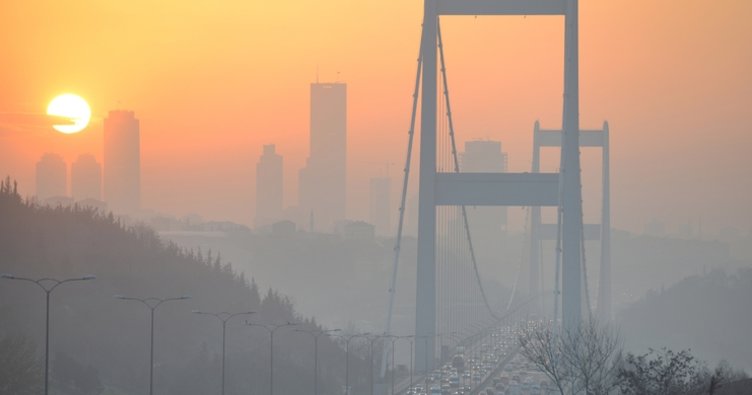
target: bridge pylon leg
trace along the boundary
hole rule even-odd
[[[565,21],[564,101],[563,112],[561,167],[562,194],[561,199],[563,213],[562,220],[562,271],[562,317],[564,327],[572,328],[580,324],[582,317],[582,225],[583,227],[579,140],[579,111],[578,34],[578,0],[566,0]]]
[[[432,369],[435,358],[436,310],[436,207],[434,194],[437,148],[436,142],[437,130],[437,33],[438,18],[435,0],[425,0],[422,45],[422,54],[423,64],[422,75],[419,192],[417,259],[416,314],[415,331],[416,339],[415,368],[416,372],[427,372]],[[426,339],[420,342],[419,338]]]

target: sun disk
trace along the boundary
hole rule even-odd
[[[69,134],[80,132],[88,125],[91,115],[91,111],[87,102],[81,97],[74,94],[66,93],[56,97],[48,104],[47,111],[47,115],[69,118],[73,124],[53,125],[54,129],[62,133]]]

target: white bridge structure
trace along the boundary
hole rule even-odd
[[[578,0],[424,0],[424,16],[416,78],[396,245],[390,292],[388,317],[385,334],[390,334],[411,158],[418,108],[420,112],[419,186],[415,328],[414,337],[426,340],[415,343],[415,371],[430,372],[437,360],[437,316],[441,306],[439,298],[442,282],[438,281],[437,264],[441,259],[442,249],[437,247],[438,234],[437,213],[447,207],[459,208],[466,235],[465,242],[482,300],[494,318],[499,318],[490,308],[477,268],[465,206],[530,206],[530,295],[540,294],[539,284],[542,240],[557,240],[556,306],[558,306],[559,256],[561,260],[561,288],[562,322],[564,326],[578,325],[583,316],[583,268],[584,240],[601,240],[601,264],[598,301],[599,313],[610,315],[611,298],[610,281],[609,126],[605,122],[601,130],[580,130],[579,114],[578,27]],[[481,16],[538,15],[555,15],[565,18],[563,120],[560,129],[542,130],[536,121],[533,136],[533,165],[530,173],[460,173],[453,125],[440,25],[441,18],[459,15]],[[583,224],[580,155],[580,147],[601,147],[603,151],[603,212],[601,224]],[[540,172],[540,147],[561,147],[561,161],[558,174]],[[447,126],[451,143],[449,165],[442,165],[437,142],[441,128]],[[541,206],[557,207],[557,224],[541,223]]]

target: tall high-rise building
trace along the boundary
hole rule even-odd
[[[461,153],[462,167],[462,172],[507,172],[507,154],[502,151],[502,145],[500,141],[484,140],[475,140],[465,142],[465,151]]]
[[[76,200],[81,200],[90,199],[101,200],[101,182],[102,172],[100,164],[96,160],[94,156],[89,154],[84,154],[79,156],[77,160],[71,165],[71,195]]]
[[[347,87],[345,83],[312,83],[310,94],[310,153],[306,166],[300,171],[299,206],[309,220],[303,227],[318,231],[333,231],[335,222],[346,218],[346,179],[347,111]]]
[[[391,235],[393,231],[391,228],[391,217],[392,215],[390,202],[391,186],[391,180],[387,177],[370,178],[370,222],[375,228],[376,235]]]
[[[55,197],[63,197],[67,195],[67,167],[65,162],[60,155],[52,153],[45,153],[36,164],[36,195],[39,200],[43,200]]]
[[[133,213],[139,210],[140,206],[140,139],[139,122],[135,117],[133,111],[127,111],[116,110],[110,112],[104,123],[104,197],[111,209],[116,212],[123,213]]]
[[[275,152],[275,145],[271,144],[263,146],[263,153],[257,164],[256,171],[256,208],[255,227],[261,227],[266,226],[282,219],[283,203],[283,157]]]
[[[509,245],[506,237],[507,221],[507,207],[479,206],[466,206],[467,217],[472,235],[475,257],[482,275],[494,278],[501,278],[508,275],[511,262],[509,260]],[[477,140],[465,142],[464,150],[461,154],[461,164],[460,169],[465,173],[499,173],[507,171],[507,154],[503,152],[501,142],[497,141]],[[456,210],[457,216],[453,224],[460,232],[464,232],[464,224],[458,210]]]

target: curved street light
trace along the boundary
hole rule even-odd
[[[0,274],[0,278],[4,279],[24,281],[33,283],[40,287],[46,294],[45,339],[45,355],[44,378],[44,394],[47,395],[49,392],[49,344],[50,322],[50,296],[53,290],[62,284],[70,282],[92,280],[97,277],[93,275],[87,275],[80,277],[60,280],[52,278],[46,278],[34,279],[17,276],[5,273],[6,274]]]
[[[350,395],[349,376],[349,347],[351,340],[352,340],[358,337],[367,337],[371,334],[367,332],[365,333],[356,334],[348,335],[339,335],[345,339],[345,357],[346,361],[345,366],[345,395]]]
[[[407,339],[413,337],[410,335],[403,336],[393,335],[386,335],[385,337],[391,339],[391,363],[392,367],[391,382],[391,394],[396,395],[395,388],[395,383],[396,369],[395,360],[396,342],[401,339]]]
[[[427,376],[429,372],[429,368],[428,345],[428,340],[434,337],[434,335],[413,335],[415,339],[423,339],[424,341],[424,376]]]
[[[282,324],[275,324],[277,325],[269,324],[253,323],[246,321],[246,325],[260,327],[265,329],[269,332],[270,338],[270,375],[269,379],[270,391],[270,395],[274,395],[274,335],[275,331],[281,328],[285,327],[298,325],[297,323],[289,322]]]
[[[226,352],[226,324],[231,318],[242,315],[250,315],[256,313],[251,311],[245,312],[238,312],[234,313],[222,312],[216,313],[199,311],[194,309],[193,314],[205,315],[214,317],[220,320],[222,328],[222,338],[221,345],[222,349],[221,356],[221,395],[225,395],[225,374]]]
[[[149,376],[149,395],[153,395],[153,376],[154,354],[154,317],[156,308],[162,304],[167,302],[190,299],[190,296],[185,295],[177,297],[165,298],[150,297],[146,298],[142,298],[119,295],[114,295],[114,298],[122,300],[140,302],[148,308],[150,309],[150,353]]]
[[[314,340],[314,395],[318,395],[318,340],[321,335],[328,334],[341,331],[341,329],[315,330],[314,331],[301,329],[295,329],[296,332],[306,333],[312,336]]]
[[[370,359],[369,368],[370,370],[369,375],[370,391],[370,395],[374,395],[374,362],[374,343],[375,341],[389,337],[390,335],[383,334],[381,335],[373,335],[369,337],[369,351]]]

